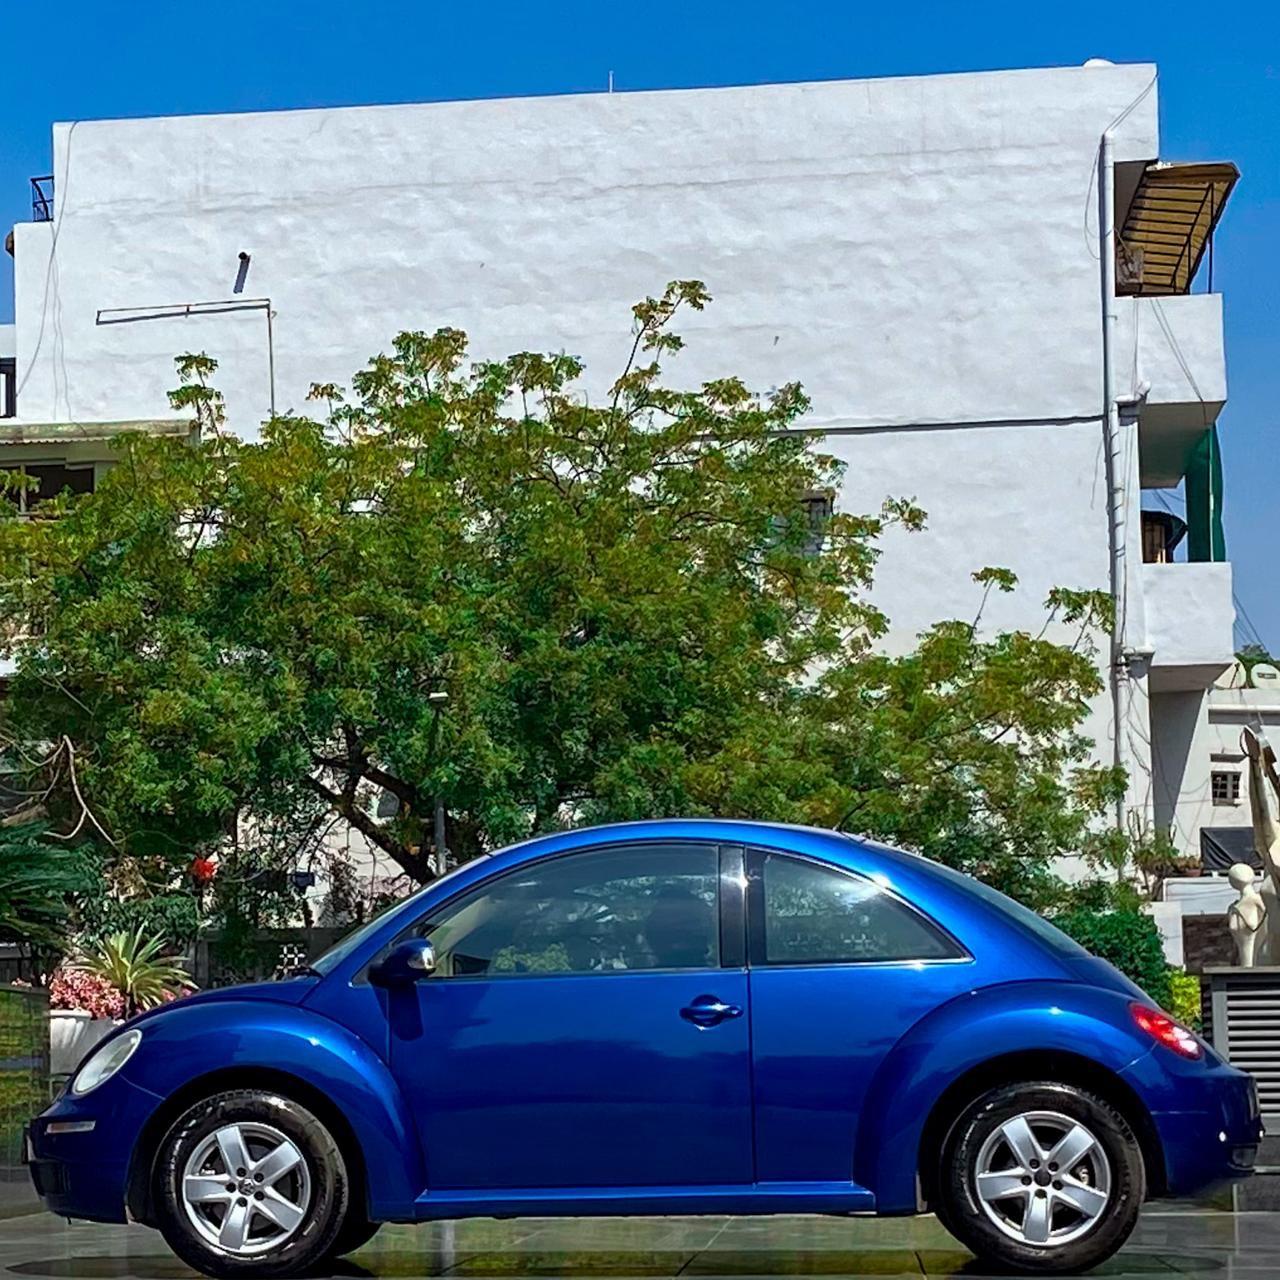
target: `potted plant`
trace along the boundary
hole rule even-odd
[[[70,1073],[87,1052],[118,1022],[124,1013],[125,1001],[121,993],[104,978],[68,965],[63,965],[52,974],[48,985],[50,1005],[50,1072],[56,1076]]]
[[[101,939],[84,953],[71,967],[77,972],[91,976],[108,984],[121,998],[125,1018],[169,1001],[194,988],[195,984],[174,957],[164,954],[165,940],[162,934],[146,935],[145,926],[140,926],[133,932],[118,932]]]

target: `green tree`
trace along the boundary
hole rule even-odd
[[[83,795],[118,857],[181,869],[196,849],[222,849],[221,893],[249,885],[264,863],[315,845],[336,819],[352,826],[416,880],[427,879],[433,798],[447,803],[450,848],[463,858],[537,830],[586,821],[699,812],[818,822],[893,838],[1038,899],[1051,893],[1053,857],[1081,850],[1117,779],[1091,766],[1080,724],[1100,685],[1092,638],[1107,623],[1102,596],[1055,592],[1041,633],[985,634],[976,621],[939,623],[904,657],[875,651],[887,622],[868,599],[878,534],[891,521],[918,528],[923,514],[904,500],[872,516],[840,512],[816,522],[803,500],[835,491],[842,469],[798,423],[808,401],[796,384],[761,395],[733,376],[678,390],[664,379],[661,360],[681,347],[672,318],[709,300],[698,282],[682,282],[636,306],[632,356],[605,396],[588,395],[573,356],[526,353],[470,365],[461,332],[406,333],[353,379],[353,400],[334,384],[314,387],[320,417],[279,416],[250,444],[224,432],[210,357],[184,357],[174,402],[200,421],[199,444],[129,437],[99,492],[54,506],[57,519],[0,522],[0,607],[27,619],[40,640],[21,646],[5,714],[17,737],[75,742]],[[976,575],[983,591],[1014,589],[1012,574],[992,568]],[[379,795],[394,797],[395,816],[380,816]]]
[[[83,846],[69,847],[48,838],[45,828],[36,822],[0,828],[0,941],[21,944],[53,956],[64,949],[73,927],[76,901],[101,893],[101,879],[91,852]]]

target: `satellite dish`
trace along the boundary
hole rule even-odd
[[[1247,673],[1243,663],[1236,661],[1214,680],[1214,687],[1221,689],[1240,689],[1247,686]]]
[[[1256,664],[1249,670],[1250,683],[1253,688],[1280,692],[1280,667],[1266,662]]]

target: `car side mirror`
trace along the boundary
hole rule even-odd
[[[430,976],[436,969],[436,954],[432,943],[424,938],[412,938],[402,941],[369,968],[369,980],[376,985],[387,987],[409,986]]]

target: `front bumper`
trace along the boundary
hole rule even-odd
[[[1256,1086],[1251,1076],[1228,1065],[1210,1051],[1202,1062],[1167,1061],[1175,1055],[1158,1046],[1123,1072],[1147,1101],[1164,1155],[1165,1194],[1174,1197],[1192,1196],[1215,1185],[1251,1175],[1263,1133]]]
[[[81,1099],[65,1093],[29,1125],[23,1150],[37,1195],[48,1210],[64,1217],[110,1222],[126,1222],[126,1203],[130,1158],[139,1133],[162,1099],[117,1076]]]

